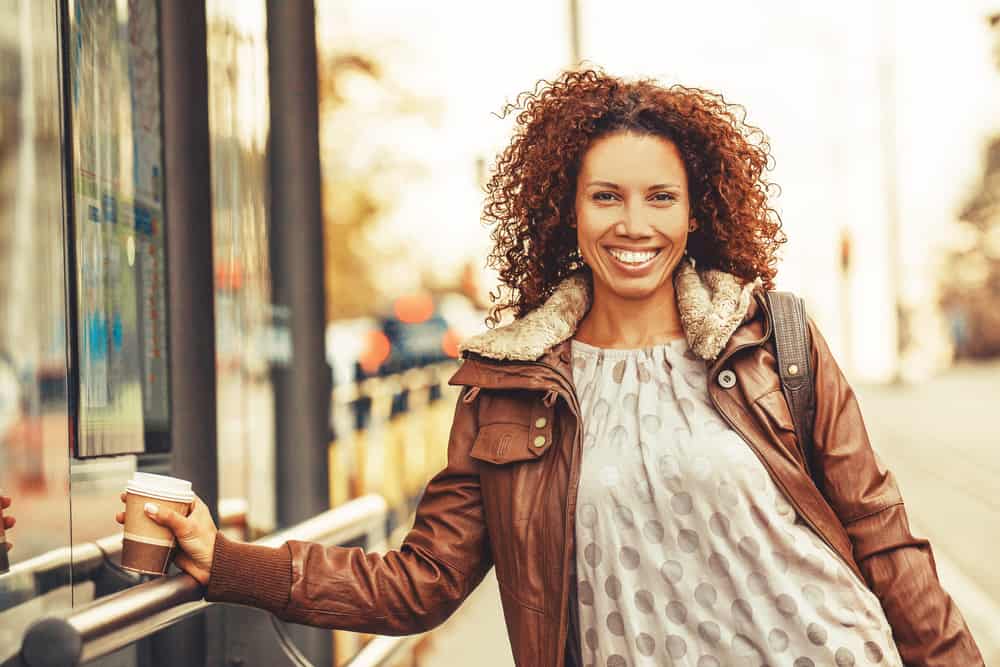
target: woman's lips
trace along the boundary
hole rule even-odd
[[[605,247],[606,252],[611,258],[613,262],[619,269],[631,274],[641,273],[654,263],[663,250],[659,248],[654,249],[638,250],[609,247]]]

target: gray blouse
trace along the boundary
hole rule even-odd
[[[576,518],[577,544],[578,609],[583,659],[586,666],[676,665],[685,667],[902,665],[879,600],[797,514],[747,443],[721,418],[708,398],[706,363],[691,352],[683,338],[642,350],[603,350],[573,340],[573,375],[583,414],[583,457]]]

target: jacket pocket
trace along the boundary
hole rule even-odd
[[[472,458],[495,465],[501,465],[537,459],[549,448],[551,437],[546,434],[532,435],[531,430],[527,425],[512,423],[495,423],[481,426],[470,452]]]
[[[761,409],[770,419],[774,426],[782,430],[794,432],[795,426],[789,407],[782,390],[780,388],[767,393],[759,397],[756,402]]]
[[[775,445],[782,451],[783,455],[795,462],[801,469],[806,470],[804,459],[805,454],[800,445],[793,418],[783,391],[779,388],[763,395],[756,399],[755,404],[758,410],[758,419],[763,429],[771,438]]]

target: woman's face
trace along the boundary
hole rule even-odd
[[[577,181],[575,205],[578,243],[583,259],[592,270],[596,294],[608,292],[625,299],[644,299],[654,294],[671,280],[672,273],[683,255],[686,244],[690,214],[686,173],[680,153],[672,142],[659,136],[620,132],[605,136],[593,142],[584,155]]]

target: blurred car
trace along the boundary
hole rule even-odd
[[[482,329],[485,315],[460,294],[446,294],[436,299],[428,293],[417,293],[396,298],[389,311],[376,316],[333,322],[328,326],[326,340],[327,358],[333,370],[333,380],[335,385],[398,373],[414,368],[457,358],[459,342]]]

